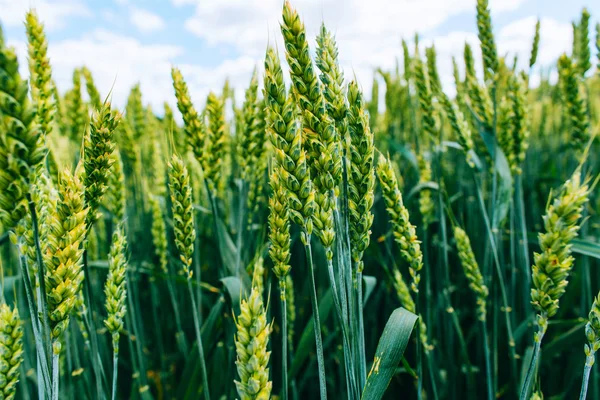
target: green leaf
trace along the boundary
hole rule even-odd
[[[494,202],[492,221],[493,226],[497,227],[505,220],[509,210],[512,193],[513,181],[509,165],[506,157],[499,145],[495,137],[489,132],[484,129],[480,129],[480,133],[489,152],[495,161],[494,165],[498,176],[497,196]]]
[[[401,360],[408,343],[418,316],[401,307],[394,310],[389,319],[380,338],[375,355],[373,365],[369,373],[365,387],[361,398],[365,400],[378,400],[382,398]]]
[[[370,276],[363,276],[363,286],[364,290],[363,301],[363,305],[365,305],[376,286],[377,282],[377,281],[376,277]]]

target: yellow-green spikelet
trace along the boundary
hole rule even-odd
[[[416,227],[410,223],[408,211],[404,205],[401,193],[390,160],[381,155],[377,167],[377,173],[382,188],[383,196],[393,229],[394,238],[400,247],[401,254],[409,264],[409,270],[412,280],[410,285],[413,292],[417,293],[420,280],[420,271],[423,265],[423,255],[420,247],[420,243],[416,234]]]
[[[455,226],[454,229],[454,234],[458,251],[458,255],[466,277],[469,283],[469,286],[477,296],[478,313],[477,311],[478,318],[482,321],[485,321],[486,317],[486,300],[489,293],[488,289],[484,283],[484,280],[472,249],[470,240],[466,233],[462,228]]]
[[[477,0],[476,10],[477,12],[477,19],[478,35],[481,45],[484,70],[484,77],[486,82],[490,80],[498,70],[498,58],[496,46],[492,28],[492,25],[488,0]]]
[[[205,143],[207,134],[207,129],[192,103],[187,84],[178,68],[172,68],[171,73],[177,101],[177,106],[182,116],[184,123],[184,131],[187,144],[194,154],[199,163],[204,167],[206,162],[204,158]],[[176,137],[176,142],[180,141]]]
[[[81,92],[81,72],[78,68],[73,71],[73,87],[65,96],[65,104],[68,129],[71,140],[78,145],[80,144],[82,138],[85,137],[86,127],[88,120],[88,112],[83,100]]]
[[[586,144],[589,139],[589,121],[585,102],[581,94],[579,80],[576,70],[576,66],[569,57],[564,54],[558,59],[558,66],[563,97],[563,102],[567,112],[573,144],[577,148],[581,150]]]
[[[303,132],[306,139],[303,144],[307,150],[307,154],[310,161],[311,174],[316,190],[315,199],[318,209],[313,219],[316,233],[326,250],[326,256],[330,261],[333,257],[332,247],[335,237],[333,214],[336,207],[335,192],[341,179],[342,169],[342,161],[340,143],[334,120],[327,114],[325,98],[317,77],[309,51],[305,28],[296,11],[291,6],[287,0],[283,8],[283,21],[281,28],[285,43],[286,53],[286,58],[290,67],[291,78],[294,89],[293,93],[296,101],[302,113]]]
[[[0,304],[0,398],[7,400],[11,400],[15,397],[17,385],[19,380],[20,366],[23,360],[23,342],[22,344],[23,333],[17,308],[12,309],[7,304]]]
[[[600,293],[594,300],[588,316],[588,321],[585,327],[585,332],[588,343],[585,345],[584,350],[587,358],[586,363],[589,367],[593,366],[595,359],[594,355],[600,348]]]
[[[105,325],[112,337],[114,349],[118,354],[118,345],[120,333],[123,329],[125,313],[127,309],[126,304],[126,298],[127,294],[126,283],[127,276],[126,239],[122,227],[117,227],[112,237],[112,243],[109,258],[109,270],[104,289],[106,299],[105,306],[107,313],[107,317],[104,321]]]
[[[236,364],[240,380],[234,382],[241,400],[265,400],[270,398],[272,384],[269,380],[269,363],[270,353],[267,348],[272,325],[267,322],[266,311],[259,291],[252,287],[249,299],[241,301],[240,314],[236,319],[237,333],[235,339],[237,357]]]
[[[206,112],[209,120],[208,129],[208,139],[206,156],[206,161],[204,168],[205,179],[207,179],[212,191],[216,190],[219,186],[223,173],[225,153],[225,147],[227,139],[225,133],[226,129],[225,122],[225,112],[223,99],[211,92],[207,97]]]
[[[279,280],[284,282],[290,270],[290,249],[291,241],[289,232],[290,228],[288,203],[287,199],[288,193],[281,179],[279,171],[275,171],[271,175],[270,183],[272,192],[269,202],[269,215],[268,219],[269,229],[269,254],[273,263],[273,270],[276,276]]]
[[[86,88],[90,101],[91,105],[94,109],[98,109],[102,107],[102,102],[100,94],[94,82],[93,77],[91,71],[85,66],[81,68],[81,72],[85,80],[86,84]]]
[[[374,139],[369,124],[369,117],[365,109],[364,100],[356,82],[349,83],[348,92],[349,109],[348,120],[348,128],[350,141],[349,148],[349,156],[350,162],[348,176],[348,200],[350,231],[350,241],[353,260],[357,265],[357,271],[361,273],[365,265],[362,261],[363,254],[370,242],[370,229],[373,222],[373,215],[371,211],[374,201],[375,172],[374,165]]]
[[[267,109],[267,123],[266,128],[271,142],[275,150],[275,157],[280,168],[281,180],[285,185],[288,191],[288,203],[291,220],[302,227],[310,234],[312,230],[312,218],[315,208],[313,183],[310,178],[310,171],[307,164],[305,151],[302,146],[302,138],[295,114],[295,105],[291,97],[286,95],[283,74],[277,54],[273,48],[268,48],[265,61],[264,93]]]
[[[555,315],[559,307],[559,301],[566,289],[569,275],[573,266],[574,260],[571,254],[571,241],[577,236],[579,228],[578,223],[583,211],[584,206],[587,202],[590,189],[587,180],[582,181],[579,169],[573,175],[563,186],[553,202],[547,206],[546,213],[543,218],[545,232],[537,234],[541,250],[539,253],[534,253],[534,264],[532,268],[533,286],[531,290],[531,302],[534,308],[538,313],[538,323],[541,336],[545,332],[547,325],[547,319]]]
[[[193,272],[191,268],[192,264],[192,258],[196,233],[194,226],[193,215],[192,192],[189,175],[188,171],[182,159],[178,155],[173,155],[169,164],[169,186],[172,205],[173,219],[173,225],[175,237],[175,243],[180,255],[184,273],[188,279],[191,279]]]
[[[83,243],[87,230],[85,222],[88,210],[84,203],[84,190],[81,178],[81,163],[72,175],[67,169],[59,176],[59,197],[56,208],[51,216],[50,229],[48,236],[48,247],[45,259],[46,269],[46,291],[51,332],[51,336],[55,343],[69,324],[69,316],[76,303],[76,297],[84,277],[82,267]],[[55,353],[61,349],[54,348]]]
[[[93,115],[89,133],[85,138],[84,151],[84,165],[85,173],[84,177],[85,191],[85,201],[88,209],[87,222],[89,229],[99,217],[98,211],[102,198],[108,187],[110,169],[115,160],[111,156],[115,148],[113,140],[113,136],[120,120],[120,114],[112,111],[110,103],[106,103]]]

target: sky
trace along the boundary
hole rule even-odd
[[[144,103],[151,105],[156,114],[161,114],[164,102],[176,105],[169,72],[172,66],[179,66],[190,87],[193,102],[201,109],[210,90],[220,91],[227,77],[236,91],[236,98],[241,101],[254,69],[261,71],[267,43],[284,49],[279,28],[283,0],[0,0],[0,18],[8,44],[17,48],[22,74],[27,75],[27,62],[24,17],[28,8],[34,8],[45,26],[49,42],[49,52],[55,80],[61,93],[71,86],[73,69],[85,65],[91,70],[101,94],[106,95],[112,88],[112,102],[119,107],[123,107],[131,86],[140,82]],[[291,0],[306,24],[311,49],[315,48],[315,37],[322,22],[335,34],[340,53],[340,61],[347,79],[356,78],[369,98],[375,68],[394,69],[397,61],[402,65],[401,38],[411,39],[419,31],[422,46],[435,44],[438,54],[438,66],[444,86],[452,93],[451,55],[461,58],[464,43],[469,42],[478,49],[474,0]],[[492,19],[499,52],[512,60],[515,54],[519,56],[520,66],[524,68],[528,61],[536,19],[541,18],[541,40],[536,75],[551,68],[560,54],[570,49],[572,41],[571,21],[578,19],[583,7],[587,7],[592,16],[591,33],[600,16],[600,0],[490,0]]]

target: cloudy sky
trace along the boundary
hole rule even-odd
[[[49,50],[55,78],[61,92],[70,86],[72,70],[85,64],[91,69],[101,93],[106,94],[114,84],[113,101],[123,107],[130,86],[140,81],[144,98],[159,114],[164,101],[175,104],[170,79],[170,65],[180,66],[191,88],[193,100],[201,107],[209,90],[219,90],[228,76],[240,99],[255,66],[260,67],[267,43],[278,45],[282,50],[279,26],[282,0],[0,0],[0,18],[9,44],[16,47],[22,64],[22,71],[26,73],[24,14],[29,7],[34,7],[45,24],[49,40]],[[312,45],[322,20],[336,35],[340,51],[340,59],[347,76],[356,75],[365,91],[370,91],[374,68],[391,69],[402,56],[401,37],[412,38],[415,32],[420,32],[423,45],[436,43],[440,72],[445,85],[451,86],[451,55],[460,55],[465,41],[476,45],[475,0],[293,0],[295,5],[305,22]],[[586,6],[592,15],[593,26],[600,17],[600,0],[490,0],[493,22],[500,53],[519,54],[524,64],[528,58],[536,19],[541,18],[541,46],[538,60],[541,67],[548,68],[571,43],[571,21],[578,17],[582,8]]]

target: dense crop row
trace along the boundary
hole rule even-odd
[[[476,50],[465,44],[463,57],[454,59],[455,97],[445,93],[436,67],[436,48],[403,42],[403,68],[376,71],[371,96],[362,94],[359,83],[343,77],[335,38],[323,25],[313,48],[297,11],[285,1],[280,25],[285,49],[267,48],[264,63],[254,73],[239,106],[229,85],[209,93],[204,110],[192,101],[183,73],[174,66],[171,72],[178,111],[165,104],[160,117],[145,103],[139,85],[132,88],[124,111],[111,107],[109,88],[97,88],[87,67],[73,71],[73,88],[61,95],[54,84],[44,28],[33,10],[26,15],[29,80],[19,74],[19,61],[0,35],[0,398],[182,398],[341,398],[526,399],[587,397],[600,398],[600,373],[593,366],[600,343],[600,257],[597,135],[600,129],[600,24],[593,31],[587,10],[573,25],[573,49],[557,60],[558,82],[543,74],[537,87],[529,84],[541,39],[536,25],[528,70],[520,70],[518,60],[498,55],[487,0],[477,0],[477,19],[483,75],[476,72]],[[380,85],[385,87],[385,105],[378,105]]]

